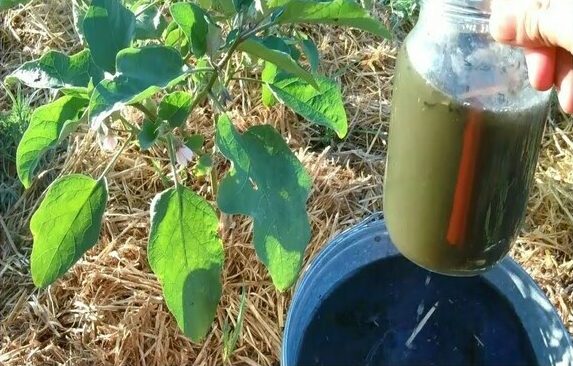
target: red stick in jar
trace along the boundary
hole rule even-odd
[[[447,240],[449,244],[456,246],[462,244],[465,238],[469,216],[477,161],[482,127],[481,111],[476,109],[470,109],[468,116],[468,120],[464,132],[462,150],[455,190],[452,208],[447,234]]]

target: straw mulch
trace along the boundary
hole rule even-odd
[[[57,174],[82,171],[94,175],[102,171],[109,156],[99,151],[92,134],[86,130],[73,135],[66,152],[47,166],[40,181],[0,218],[0,365],[222,365],[222,324],[237,319],[241,287],[248,292],[243,332],[230,362],[237,365],[277,365],[283,328],[291,293],[281,294],[274,289],[264,268],[259,264],[251,244],[251,224],[249,218],[223,217],[221,231],[225,245],[224,294],[212,329],[203,343],[193,344],[179,332],[162,299],[160,288],[147,263],[146,246],[149,224],[149,204],[154,195],[165,188],[154,172],[152,157],[165,154],[140,154],[136,148],[128,150],[109,177],[110,198],[100,241],[65,277],[44,291],[34,290],[29,276],[27,255],[31,244],[27,223],[42,190]],[[324,29],[314,34],[323,54],[323,73],[338,75],[346,101],[350,126],[349,138],[342,142],[323,139],[324,131],[307,124],[281,106],[268,110],[260,105],[258,87],[236,84],[233,91],[236,95],[233,120],[242,129],[252,125],[270,123],[280,131],[313,177],[314,186],[308,206],[314,236],[307,252],[307,261],[334,235],[381,208],[382,184],[391,81],[396,44],[370,37],[362,32]],[[573,263],[573,125],[557,113],[546,133],[525,227],[512,253],[542,287],[558,310],[569,330],[573,332],[573,278],[571,274]],[[47,48],[75,51],[78,44],[71,27],[72,17],[69,2],[51,1],[34,1],[26,7],[5,13],[0,20],[0,78],[24,60],[37,57]],[[196,110],[189,122],[190,129],[212,136],[212,123],[209,109]],[[186,183],[207,198],[212,199],[209,182],[192,179]],[[0,93],[0,110],[8,108],[6,96]],[[44,101],[49,95],[40,93],[35,96],[35,104]],[[167,162],[163,159],[160,167],[168,173]],[[376,15],[382,17],[384,13],[378,8]]]

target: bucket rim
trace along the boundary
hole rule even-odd
[[[573,346],[571,338],[555,308],[538,285],[521,266],[510,257],[507,256],[491,269],[478,275],[482,277],[493,289],[497,290],[513,309],[521,322],[529,339],[536,357],[540,365],[548,364],[548,360],[554,361],[551,365],[573,365]],[[367,264],[380,260],[400,255],[389,239],[385,225],[383,213],[377,212],[333,237],[305,267],[295,287],[293,297],[288,310],[282,340],[280,365],[285,366],[295,366],[289,363],[289,353],[294,352],[298,353],[303,339],[299,339],[298,347],[289,347],[291,340],[296,332],[305,333],[300,329],[293,329],[293,314],[300,310],[302,303],[306,300],[305,296],[309,291],[310,285],[327,266],[337,255],[347,250],[352,250],[352,245],[363,245],[364,240],[370,241],[382,233],[389,244],[389,248],[376,256],[372,256]],[[364,266],[360,266],[356,270],[348,272],[335,282],[329,284],[328,290],[333,289]],[[319,302],[310,312],[312,316],[320,304]],[[553,347],[554,342],[559,344]],[[356,242],[350,241],[357,238]],[[562,357],[557,360],[557,355]]]

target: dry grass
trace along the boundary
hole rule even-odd
[[[248,292],[244,328],[231,362],[238,365],[276,365],[290,293],[280,294],[273,287],[266,272],[257,260],[252,246],[250,220],[238,217],[223,217],[221,231],[225,244],[224,294],[213,327],[203,344],[193,344],[179,332],[162,299],[160,288],[147,263],[145,246],[148,233],[148,206],[153,196],[164,188],[150,164],[155,154],[140,155],[136,149],[128,149],[110,176],[110,198],[100,241],[64,278],[44,291],[34,290],[29,277],[27,256],[14,254],[9,245],[0,244],[0,318],[0,365],[222,365],[222,326],[225,320],[235,321],[237,315],[241,289],[244,285]],[[358,32],[336,30],[314,34],[323,54],[323,73],[339,76],[347,104],[350,127],[349,137],[343,143],[324,140],[321,133],[280,106],[270,111],[259,105],[258,89],[250,85],[235,84],[234,122],[241,128],[268,122],[280,130],[313,177],[314,188],[308,205],[314,236],[307,252],[307,261],[335,234],[359,221],[373,211],[381,209],[382,184],[391,79],[396,45]],[[548,127],[524,230],[512,253],[544,289],[561,314],[569,330],[573,332],[573,278],[570,274],[573,265],[573,125],[560,119]],[[69,3],[52,0],[43,5],[38,0],[23,9],[9,12],[1,20],[0,77],[24,60],[36,57],[49,47],[70,51],[78,46],[71,28],[71,13]],[[91,134],[84,131],[73,136],[64,157],[53,162],[51,170],[7,212],[1,214],[7,228],[0,240],[14,242],[22,253],[28,252],[31,238],[26,226],[44,184],[56,174],[81,171],[93,174],[100,172],[109,156],[100,152]],[[211,136],[212,123],[208,111],[197,110],[188,127]],[[209,182],[191,179],[188,184],[207,198],[212,200]],[[0,94],[0,109],[6,107],[4,95]],[[49,95],[38,94],[35,101],[40,102]],[[163,171],[168,172],[166,161],[160,160]]]

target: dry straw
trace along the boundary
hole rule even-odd
[[[233,322],[238,315],[241,287],[248,291],[243,331],[231,360],[235,365],[277,365],[282,333],[291,293],[280,294],[273,287],[266,272],[257,260],[251,241],[251,221],[240,217],[222,217],[221,231],[225,244],[224,294],[212,330],[202,344],[193,344],[179,332],[162,299],[160,288],[147,263],[145,246],[149,228],[148,207],[153,196],[165,188],[155,174],[151,157],[166,156],[157,152],[141,155],[134,147],[121,159],[110,177],[110,199],[100,241],[65,277],[45,291],[34,290],[28,272],[28,258],[14,253],[7,241],[18,243],[20,251],[26,253],[31,245],[27,222],[46,183],[58,174],[81,171],[95,175],[102,170],[108,157],[100,152],[91,134],[84,130],[71,138],[66,155],[53,161],[37,185],[1,216],[8,230],[0,228],[0,365],[222,365],[222,327],[225,320]],[[257,85],[239,82],[233,86],[235,94],[233,120],[242,129],[252,125],[270,123],[280,131],[313,177],[314,185],[308,207],[313,230],[313,239],[307,251],[307,261],[333,236],[381,207],[382,186],[392,77],[396,45],[360,32],[325,28],[313,33],[323,56],[322,72],[336,76],[342,85],[350,123],[349,136],[345,141],[333,143],[324,137],[324,131],[308,124],[279,105],[271,111],[261,106]],[[573,331],[573,258],[573,124],[557,113],[546,132],[524,229],[512,253],[542,287],[558,310],[569,330]],[[72,29],[72,14],[69,1],[33,1],[27,6],[0,15],[0,78],[25,60],[37,57],[49,48],[77,51],[78,41]],[[198,109],[188,121],[189,129],[212,136],[212,120],[209,110]],[[186,183],[211,200],[210,186],[207,181],[192,179]],[[0,93],[0,110],[8,107],[6,95]],[[37,94],[35,104],[44,101],[49,95]],[[167,161],[160,160],[162,172],[168,173]],[[384,18],[383,12],[377,9],[374,15]],[[217,160],[221,171],[226,162]]]

